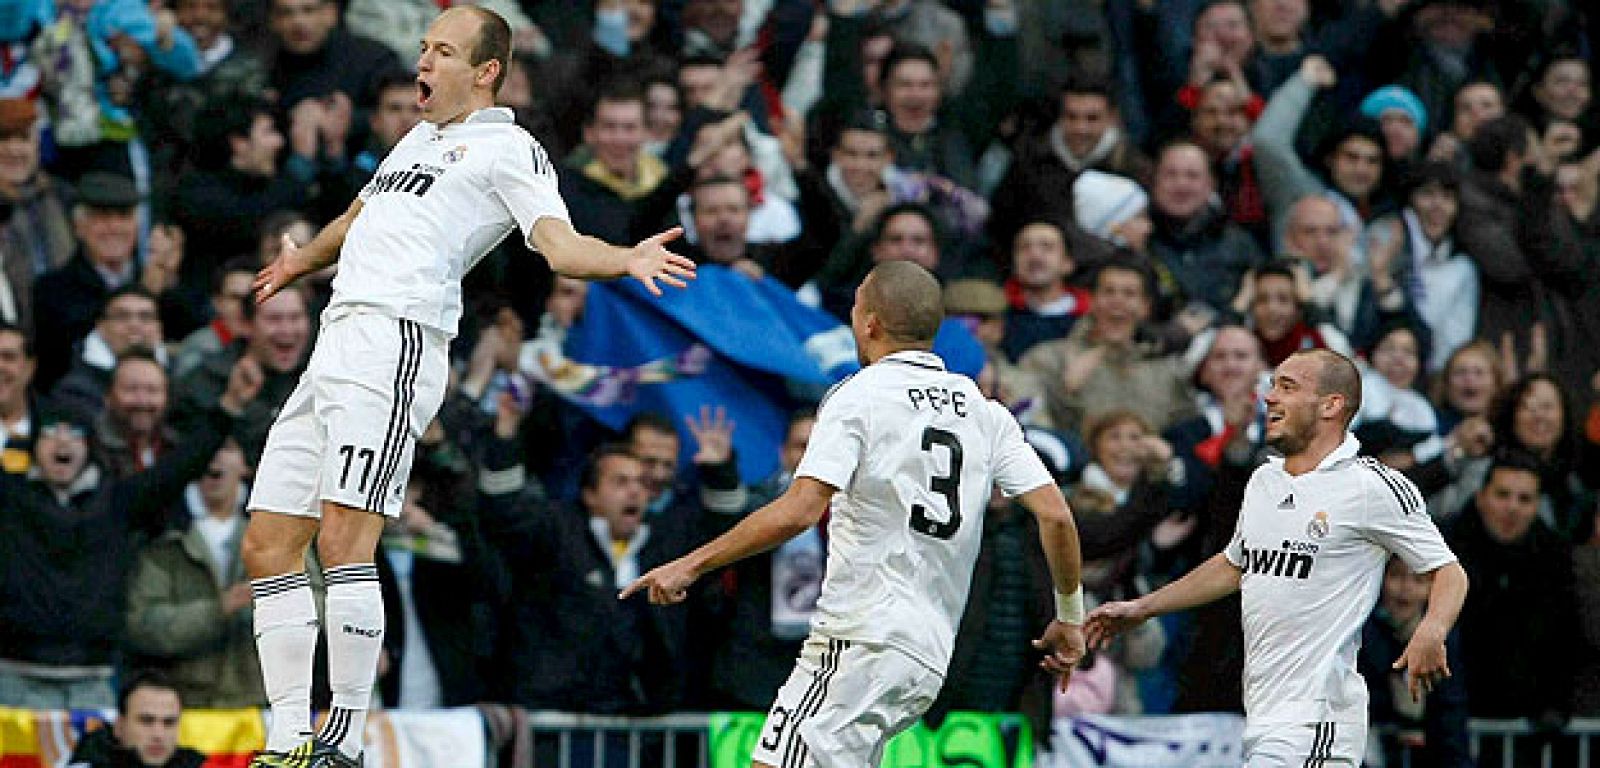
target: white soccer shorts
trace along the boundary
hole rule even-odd
[[[944,682],[942,676],[902,652],[887,647],[812,635],[805,643],[793,672],[777,694],[753,753],[753,760],[777,768],[864,768],[877,765],[890,738],[913,725],[930,707]]]
[[[440,408],[448,379],[448,336],[439,330],[377,312],[356,310],[329,319],[322,327],[306,371],[284,405],[270,431],[258,469],[248,509],[320,518],[322,500],[398,518],[416,442]]]
[[[1247,727],[1244,739],[1245,768],[1356,768],[1362,764],[1366,746],[1366,728],[1363,723],[1327,722],[1277,724],[1258,727]]]

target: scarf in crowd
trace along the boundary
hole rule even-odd
[[[1080,158],[1073,154],[1067,146],[1063,132],[1059,125],[1052,127],[1049,133],[1050,146],[1057,157],[1070,171],[1077,172],[1101,162],[1110,156],[1121,141],[1120,129],[1113,127],[1107,129],[1096,144],[1085,157]]]

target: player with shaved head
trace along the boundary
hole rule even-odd
[[[1035,513],[1058,597],[1057,617],[1034,644],[1045,652],[1040,665],[1065,681],[1084,652],[1080,556],[1075,525],[1063,495],[1005,407],[985,399],[971,379],[950,373],[930,349],[943,318],[941,286],[923,267],[904,261],[879,263],[858,288],[850,321],[864,369],[836,387],[823,399],[809,444],[787,492],[699,550],[647,573],[624,591],[623,596],[647,589],[652,603],[678,603],[697,577],[773,547],[814,526],[830,508],[827,569],[812,628],[791,676],[778,693],[754,753],[754,766],[769,768],[877,765],[888,739],[917,721],[940,691],[968,594],[992,485]]]
[[[1362,401],[1359,372],[1348,358],[1323,348],[1292,353],[1275,371],[1267,398],[1266,442],[1281,455],[1258,468],[1247,485],[1236,531],[1225,549],[1182,578],[1135,600],[1105,604],[1090,614],[1086,632],[1093,647],[1153,617],[1204,604],[1241,591],[1246,657],[1243,682],[1246,716],[1244,744],[1246,768],[1322,765],[1360,766],[1366,746],[1368,695],[1356,664],[1363,624],[1377,601],[1387,561],[1395,554],[1413,571],[1431,579],[1427,611],[1394,668],[1406,670],[1414,699],[1450,674],[1444,640],[1457,619],[1467,591],[1467,576],[1435,527],[1415,486],[1399,473],[1373,459],[1358,456],[1359,443],[1349,429]]]

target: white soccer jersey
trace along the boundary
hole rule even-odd
[[[1244,701],[1250,724],[1334,722],[1366,723],[1368,694],[1356,667],[1361,629],[1377,601],[1387,560],[1392,552],[1416,572],[1429,572],[1455,560],[1427,512],[1420,493],[1408,479],[1371,458],[1358,457],[1359,441],[1347,432],[1344,442],[1313,471],[1292,477],[1277,457],[1257,469],[1247,485],[1236,531],[1225,550],[1226,557],[1243,571],[1241,585],[1245,648]]]
[[[1014,417],[1002,405],[985,399],[971,379],[947,372],[940,357],[927,352],[897,352],[858,372],[824,399],[809,445],[795,475],[815,478],[840,490],[832,497],[826,575],[812,624],[815,631],[832,638],[889,645],[942,674],[947,668],[956,631],[966,603],[973,568],[980,546],[984,514],[994,484],[1010,497],[1052,483],[1053,479],[1026,440]]]
[[[509,108],[479,109],[462,122],[441,127],[424,120],[398,141],[359,196],[365,205],[344,240],[330,308],[369,306],[455,335],[462,310],[461,283],[463,275],[516,226],[527,235],[541,217],[571,220],[557,189],[557,173],[541,146],[514,122]]]

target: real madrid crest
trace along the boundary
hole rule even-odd
[[[1323,511],[1315,512],[1312,520],[1308,522],[1306,532],[1308,536],[1319,539],[1325,537],[1330,531],[1330,525],[1327,512]]]
[[[464,144],[460,144],[448,151],[443,156],[444,163],[456,163],[463,159],[469,148]]]

